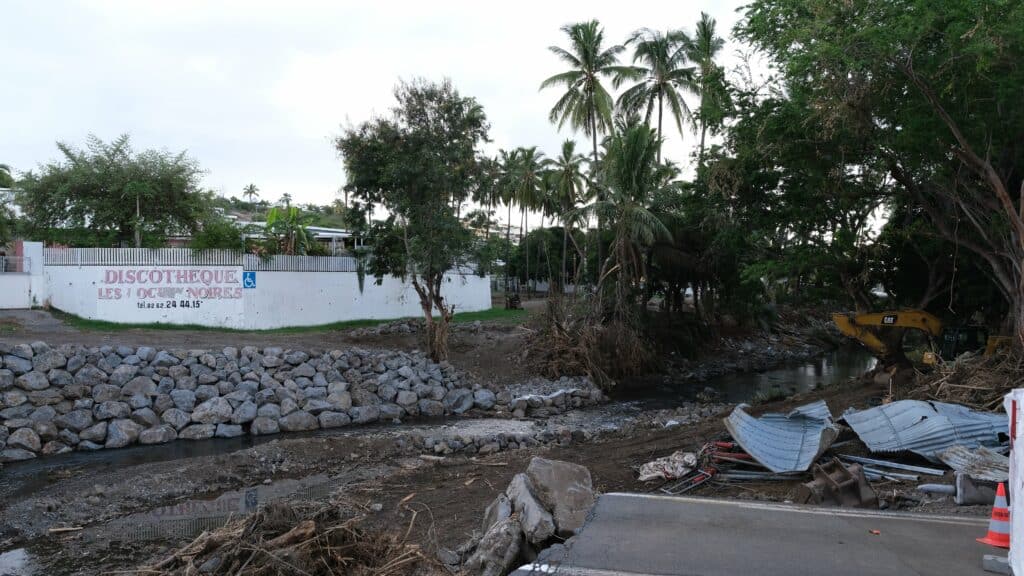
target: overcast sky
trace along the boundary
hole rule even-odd
[[[185,0],[102,2],[0,0],[0,54],[4,78],[0,94],[0,161],[20,172],[57,157],[56,140],[80,145],[90,132],[106,140],[128,132],[136,149],[153,148],[188,151],[206,170],[205,185],[221,194],[239,196],[243,185],[255,182],[264,198],[274,201],[287,191],[299,202],[330,203],[345,179],[331,140],[346,125],[360,122],[392,106],[392,89],[398,79],[450,77],[462,94],[478,98],[492,123],[490,149],[537,145],[549,155],[557,155],[561,141],[574,134],[567,128],[560,132],[546,120],[558,90],[537,91],[541,80],[564,69],[546,47],[567,44],[559,26],[596,17],[605,27],[607,40],[618,44],[639,27],[692,29],[703,9],[717,19],[719,32],[727,41],[722,60],[730,63],[738,46],[728,38],[743,0],[646,3],[616,1],[482,2],[278,2]],[[696,138],[689,132],[681,142],[675,133],[664,155],[686,165]]]

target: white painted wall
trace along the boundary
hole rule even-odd
[[[25,309],[30,308],[32,303],[31,294],[31,275],[20,273],[0,273],[0,309]]]
[[[311,326],[358,319],[390,319],[421,314],[417,296],[410,284],[388,276],[379,287],[371,276],[366,278],[363,292],[359,291],[357,275],[351,272],[266,272],[244,273],[241,267],[66,266],[46,266],[45,272],[50,304],[59,309],[85,318],[124,323],[154,323],[188,324],[243,329],[265,329],[295,326]],[[445,296],[458,312],[487,310],[491,305],[489,278],[453,274],[446,277]],[[219,281],[206,282],[178,275],[183,272],[199,275],[216,272]],[[243,288],[244,274],[255,274],[255,287]],[[128,272],[143,275],[143,281],[129,277]],[[159,274],[156,282],[151,281],[154,271]],[[172,276],[171,282],[165,281],[165,273]]]

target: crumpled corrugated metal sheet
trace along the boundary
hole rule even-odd
[[[827,406],[823,400],[794,409],[788,414],[766,414],[757,419],[744,411],[749,406],[741,404],[723,421],[732,437],[746,452],[771,471],[778,473],[806,471],[815,461],[835,440],[838,434]]]
[[[1000,442],[999,434],[1008,435],[1008,420],[1006,415],[973,411],[963,406],[945,403],[910,400],[903,400],[861,411],[848,410],[842,417],[872,452],[889,452],[910,451],[935,462],[939,461],[938,455],[949,447],[958,445],[973,449],[982,446],[998,446]]]
[[[965,473],[973,479],[997,482],[1006,482],[1009,478],[1009,458],[983,447],[970,450],[962,446],[953,446],[942,452],[939,456],[941,461],[957,472]]]

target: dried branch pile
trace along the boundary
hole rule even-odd
[[[1007,354],[998,354],[990,357],[966,356],[954,361],[941,364],[932,372],[927,374],[918,374],[917,385],[907,396],[911,398],[961,404],[977,410],[998,411],[1002,405],[1003,397],[1020,382],[1024,374],[1024,355],[1018,352]]]
[[[649,372],[658,360],[653,345],[635,328],[626,323],[614,320],[604,323],[600,322],[600,315],[590,303],[565,299],[550,299],[538,333],[540,337],[531,340],[529,354],[537,362],[539,371],[545,376],[551,378],[586,375],[605,390],[614,386],[615,379]]]
[[[217,530],[203,534],[156,565],[145,568],[140,573],[159,575],[182,575],[189,576],[201,574],[251,576],[306,576],[365,575],[400,576],[437,573],[431,568],[436,564],[422,553],[419,546],[407,543],[395,535],[363,530],[358,526],[364,517],[356,507],[335,501],[328,504],[272,504],[245,518],[232,522]]]

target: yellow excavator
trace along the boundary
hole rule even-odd
[[[841,333],[858,340],[885,364],[906,362],[902,347],[902,337],[905,329],[918,330],[925,333],[932,349],[924,354],[922,361],[926,364],[935,364],[940,360],[951,360],[964,353],[984,350],[985,357],[991,355],[1001,348],[1011,345],[1011,338],[1004,336],[990,336],[985,326],[944,326],[939,318],[925,311],[912,309],[859,314],[853,313],[833,313],[832,318]],[[886,337],[887,329],[904,329],[890,332],[891,337]]]

